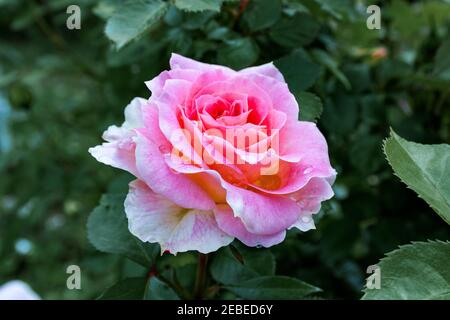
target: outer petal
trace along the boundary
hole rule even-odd
[[[292,163],[288,181],[284,185],[283,187],[275,190],[262,190],[268,193],[275,194],[285,194],[294,192],[303,188],[313,177],[326,178],[332,185],[336,175],[336,171],[332,168],[329,160],[327,142],[314,123],[310,122],[297,121],[288,123],[280,132],[280,139],[279,143],[280,153],[280,159],[290,162],[296,160],[296,163]],[[260,189],[256,185],[255,188]]]
[[[288,229],[294,228],[294,227],[304,232],[311,230],[316,228],[314,222],[314,221],[311,215],[305,214],[307,215],[301,215],[296,223]]]
[[[252,67],[246,68],[239,71],[239,73],[244,74],[260,74],[277,80],[281,82],[285,82],[284,78],[280,71],[274,66],[273,62],[271,62],[263,65]]]
[[[214,206],[214,202],[205,191],[186,175],[176,173],[169,168],[163,157],[171,152],[171,148],[167,141],[160,138],[160,133],[158,125],[158,117],[156,108],[148,109],[148,115],[146,115],[146,130],[138,132],[135,138],[136,144],[136,164],[138,172],[140,178],[151,187],[153,191],[166,197],[184,208],[194,208],[204,210],[211,210]]]
[[[140,98],[134,98],[125,109],[125,120],[121,127],[111,126],[104,132],[103,137],[107,142],[95,147],[89,149],[89,151],[94,158],[98,161],[114,167],[128,171],[133,174],[137,175],[134,152],[135,152],[135,144],[132,138],[133,138],[135,134],[133,129],[143,126],[143,121],[142,110],[148,106],[147,100]]]
[[[122,127],[129,129],[137,128],[142,126],[143,124],[142,109],[145,108],[148,103],[149,102],[145,99],[137,97],[132,100],[129,105],[128,104],[124,111],[125,116],[125,120],[123,124],[122,123]]]
[[[118,142],[119,141],[112,142],[102,143],[104,144],[94,147],[88,149],[89,153],[98,161],[116,168],[122,169],[127,171],[131,173],[136,176],[138,174],[135,163],[135,147],[134,142],[130,138],[129,140]]]
[[[232,74],[237,72],[229,68],[223,66],[205,63],[199,62],[195,60],[191,59],[175,53],[172,53],[170,60],[170,65],[171,69],[192,69],[202,71],[208,71],[214,69],[220,69],[226,72]]]
[[[129,226],[130,232],[144,242],[156,242],[160,244],[162,252],[168,250],[174,254],[191,250],[196,250],[203,253],[207,253],[215,251],[221,247],[229,244],[234,239],[218,228],[212,211],[188,210],[179,207],[165,198],[155,193],[143,182],[136,180],[130,184],[130,190],[125,202],[125,209],[129,222]]]
[[[323,178],[312,178],[305,187],[291,195],[298,203],[301,208],[302,213],[298,220],[293,227],[295,227],[303,231],[307,231],[315,228],[313,218],[312,220],[312,215],[320,211],[321,206],[321,202],[331,199],[333,197],[334,193],[331,187],[330,182]]]
[[[146,86],[149,88],[152,93],[152,97],[156,97],[160,95],[163,91],[164,86],[166,81],[171,79],[175,79],[185,80],[190,82],[194,82],[201,74],[201,71],[190,69],[174,69],[176,70],[163,71],[157,76],[151,80],[145,82]]]
[[[286,232],[284,230],[278,233],[271,235],[258,235],[250,233],[245,227],[240,218],[234,217],[232,209],[227,205],[218,205],[214,211],[216,219],[218,226],[228,234],[235,237],[248,246],[260,246],[269,247],[282,242],[284,240]]]
[[[233,186],[234,185],[224,182],[222,184],[227,191],[226,201],[233,210],[235,216],[240,218],[248,231],[255,234],[264,235],[272,235],[286,229],[292,225],[297,221],[300,214],[300,208],[296,202],[288,197],[268,195]]]

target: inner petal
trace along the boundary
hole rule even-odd
[[[226,100],[220,97],[215,96],[211,95],[203,95],[199,97],[195,100],[196,109],[198,113],[202,114],[207,113],[214,119],[216,119],[226,112],[228,113],[230,108],[230,103]]]

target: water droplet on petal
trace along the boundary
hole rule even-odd
[[[314,168],[309,167],[307,168],[303,171],[303,175],[304,173],[305,175],[311,173],[313,169]]]
[[[303,215],[302,220],[304,223],[309,223],[311,221],[311,217],[309,216],[304,216]]]

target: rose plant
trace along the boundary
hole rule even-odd
[[[364,294],[363,299],[450,299],[450,248],[448,226],[450,219],[450,162],[449,28],[450,6],[447,0],[379,2],[383,28],[370,31],[365,1],[342,1],[337,5],[319,0],[213,0],[209,1],[171,0],[82,1],[80,30],[69,30],[66,25],[66,5],[41,0],[30,7],[26,0],[0,0],[3,33],[0,49],[0,279],[0,298],[19,298],[13,279],[25,281],[44,299],[236,299],[300,299],[317,294],[324,299],[359,299]],[[304,185],[294,173],[309,175],[309,157],[321,139],[309,139],[305,129],[320,136],[313,124],[302,121],[315,121],[326,139],[331,162],[340,174],[333,187],[336,196],[322,205],[319,214],[311,214],[320,206],[319,195],[311,191],[313,181],[331,184],[333,177],[309,176]],[[91,150],[101,161],[126,170],[117,170],[94,161],[87,148],[100,144],[101,133],[111,124],[121,124],[124,106],[135,96],[142,96],[127,107],[124,125],[107,129],[105,144]],[[67,290],[67,265],[80,265],[82,290]],[[207,64],[175,56],[169,68],[172,51]],[[319,229],[313,232],[301,232],[312,227],[312,216]],[[311,144],[298,152],[293,148],[310,140]],[[151,78],[151,97],[143,82]],[[296,201],[297,213],[288,210]]]

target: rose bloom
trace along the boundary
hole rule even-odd
[[[132,182],[125,203],[125,211],[128,218],[130,232],[144,242],[159,243],[162,251],[174,253],[191,250],[207,253],[229,244],[235,237],[246,245],[269,247],[284,241],[287,229],[296,228],[305,231],[315,228],[312,215],[320,210],[321,202],[334,196],[331,186],[337,174],[330,164],[326,140],[313,122],[298,121],[299,108],[282,75],[272,63],[237,71],[221,66],[198,62],[173,53],[170,62],[170,71],[164,71],[146,84],[152,93],[149,99],[136,98],[125,108],[125,121],[121,127],[110,126],[102,136],[106,142],[88,150],[98,161],[131,172],[137,179]]]

